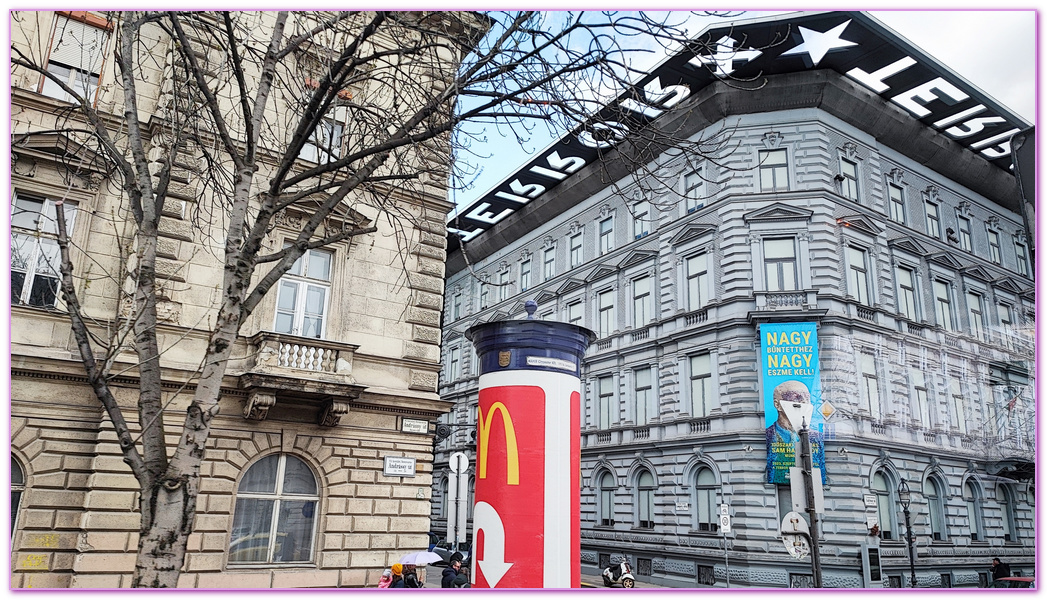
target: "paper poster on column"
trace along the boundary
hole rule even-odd
[[[811,405],[809,426],[813,466],[821,469],[823,484],[826,478],[823,436],[824,418],[821,412],[822,403],[817,332],[817,324],[812,322],[794,323],[771,323],[760,325],[762,386],[767,448],[767,483],[789,484],[789,468],[795,466],[798,436],[801,425],[801,414],[806,413],[805,404]]]

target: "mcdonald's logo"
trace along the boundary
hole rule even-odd
[[[507,407],[501,402],[494,402],[490,407],[485,417],[481,409],[478,421],[479,433],[478,464],[478,477],[486,480],[489,448],[489,442],[492,422],[496,412],[500,413],[505,434],[507,463],[506,468],[508,485],[519,485],[519,457],[517,441],[512,419]]]

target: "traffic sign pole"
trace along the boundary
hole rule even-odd
[[[728,588],[730,587],[729,568],[728,545],[727,534],[730,530],[731,526],[729,512],[729,505],[725,504],[720,504],[720,517],[721,529],[724,540],[725,564],[726,586]]]

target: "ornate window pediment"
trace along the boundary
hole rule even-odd
[[[556,291],[556,295],[562,295],[584,287],[585,285],[585,281],[572,278],[562,284]]]
[[[591,272],[586,278],[586,282],[593,282],[616,274],[618,269],[605,265],[600,265]]]
[[[871,219],[864,215],[856,214],[843,217],[837,219],[838,224],[842,227],[848,227],[856,229],[875,237],[882,233],[884,229]]]
[[[799,208],[782,203],[775,203],[766,207],[750,212],[743,216],[746,223],[761,222],[804,221],[809,222],[814,211]]]
[[[990,282],[993,278],[991,273],[984,268],[978,265],[971,265],[961,271],[965,276],[985,282]]]
[[[1020,294],[1026,291],[1026,288],[1018,283],[1017,281],[1010,277],[1002,277],[991,282],[996,288],[1016,294]]]
[[[961,270],[965,267],[949,252],[940,252],[928,256],[927,259],[930,262],[948,267],[955,270]]]
[[[636,250],[629,253],[618,265],[618,269],[624,269],[631,266],[645,262],[654,258],[658,255],[657,251],[651,250]]]
[[[670,244],[675,246],[683,244],[708,234],[714,233],[717,229],[715,225],[695,223],[685,227],[671,239]]]
[[[917,242],[907,237],[897,238],[888,241],[888,245],[893,248],[905,251],[906,252],[920,256],[923,256],[927,254],[927,250]]]
[[[537,294],[534,299],[537,304],[541,307],[545,302],[553,301],[557,298],[557,294],[556,294],[551,291],[547,290],[543,290]],[[565,283],[572,283],[569,281]]]

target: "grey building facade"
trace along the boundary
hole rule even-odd
[[[446,464],[452,451],[475,452],[469,429],[477,420],[476,358],[463,332],[476,323],[524,316],[524,300],[535,299],[540,318],[581,324],[599,333],[582,367],[582,571],[596,574],[609,562],[625,555],[641,581],[677,586],[807,587],[810,583],[811,561],[792,559],[783,543],[779,523],[791,507],[789,486],[768,484],[759,328],[765,323],[814,322],[818,327],[826,481],[820,532],[825,587],[911,586],[899,486],[904,480],[912,491],[911,516],[918,587],[987,586],[990,559],[998,555],[1017,574],[1032,575],[1035,560],[1033,279],[1024,206],[1012,175],[981,150],[996,142],[987,130],[981,147],[916,118],[920,108],[888,99],[849,73],[816,65],[763,71],[767,83],[755,92],[716,82],[695,90],[663,117],[696,139],[730,129],[731,143],[697,166],[663,153],[644,169],[658,181],[605,180],[606,164],[578,168],[560,185],[483,231],[449,254],[440,395],[456,405],[441,421],[458,427],[436,446],[432,530],[443,536],[450,511]],[[869,37],[899,44],[893,34],[857,13],[821,13],[793,23],[823,31],[853,19]],[[870,581],[860,556],[869,546],[880,549],[883,579]],[[720,529],[721,505],[727,506],[731,532]],[[928,112],[944,109],[924,99]],[[942,67],[921,53],[919,61]]]

